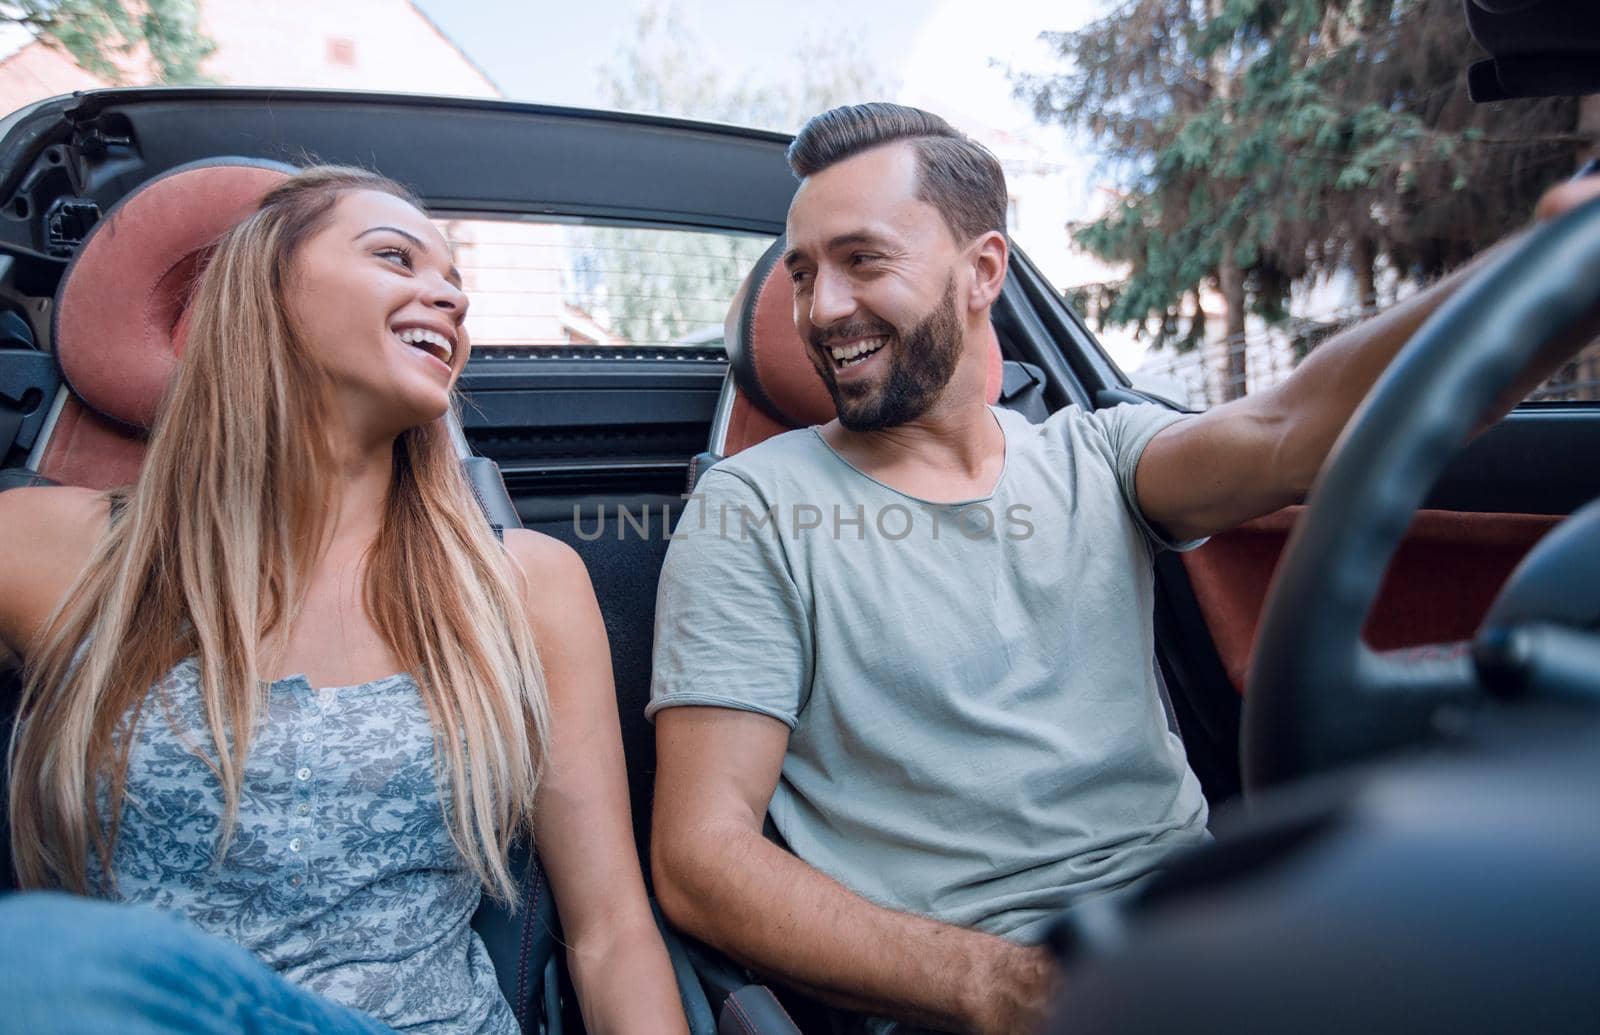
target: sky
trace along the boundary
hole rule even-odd
[[[802,3],[767,0],[562,0],[413,0],[509,97],[517,100],[587,107],[610,107],[603,87],[646,11],[673,8],[682,27],[699,43],[705,65],[727,82],[758,85],[791,82],[799,77],[796,50],[842,40],[841,51],[872,61],[875,80],[896,86],[891,99],[937,112],[1006,158],[1020,158],[1046,179],[1012,184],[1022,215],[1012,237],[1060,287],[1107,278],[1105,267],[1070,246],[1065,224],[1095,215],[1094,160],[1062,128],[1041,125],[1014,95],[1005,68],[1050,72],[1061,67],[1039,35],[1044,31],[1076,28],[1109,6],[1113,0],[812,0]],[[1128,336],[1114,333],[1101,336],[1120,363],[1136,366],[1144,350]]]
[[[1004,75],[990,66],[991,59],[1043,61],[1044,49],[1036,40],[1040,30],[1074,27],[1103,4],[1103,0],[823,0],[802,3],[749,0],[596,0],[586,3],[517,0],[418,0],[418,5],[515,100],[587,106],[603,104],[600,87],[609,65],[629,42],[642,11],[671,2],[687,29],[704,43],[706,64],[728,71],[730,79],[784,76],[791,70],[796,42],[847,38],[908,94],[922,94],[946,115],[970,111],[1000,128],[1012,129],[1031,120],[1010,98]]]

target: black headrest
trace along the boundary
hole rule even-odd
[[[1467,73],[1470,97],[1479,102],[1524,98],[1600,93],[1600,4],[1593,0],[1464,0],[1470,31],[1492,58],[1472,65]]]

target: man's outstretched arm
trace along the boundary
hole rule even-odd
[[[659,712],[655,719],[658,754],[651,859],[655,890],[665,914],[679,928],[754,969],[838,1006],[952,1030],[988,1033],[1031,1031],[1042,1018],[1054,976],[1045,951],[874,905],[766,839],[761,828],[787,749],[789,730],[782,722],[761,714],[722,708],[676,707]]]
[[[1303,499],[1345,424],[1392,359],[1424,323],[1461,285],[1511,242],[1504,242],[1440,283],[1335,336],[1308,356],[1291,377],[1276,387],[1215,408],[1164,429],[1147,445],[1136,474],[1136,492],[1145,517],[1177,540],[1208,536]],[[1594,337],[1597,328],[1592,321],[1556,343],[1510,387],[1484,421],[1484,427],[1500,417]],[[1547,193],[1538,208],[1540,218],[1554,217],[1600,194],[1600,180],[1588,179],[1563,185]]]

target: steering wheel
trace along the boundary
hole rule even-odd
[[[1534,231],[1472,278],[1422,326],[1358,408],[1320,473],[1289,542],[1267,600],[1243,706],[1241,748],[1245,787],[1255,791],[1430,737],[1441,708],[1518,695],[1577,697],[1600,703],[1600,499],[1583,507],[1541,541],[1506,582],[1470,652],[1451,645],[1379,654],[1362,643],[1361,630],[1394,552],[1427,493],[1482,416],[1543,347],[1577,324],[1600,301],[1600,205],[1599,198]]]

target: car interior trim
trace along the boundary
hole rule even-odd
[[[38,471],[47,447],[56,429],[60,417],[70,395],[67,385],[63,383],[58,388],[42,426],[27,457],[26,466],[29,470]]]

